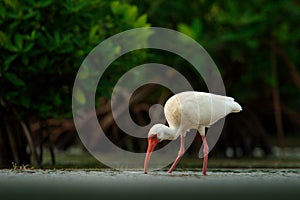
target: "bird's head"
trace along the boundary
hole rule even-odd
[[[147,169],[148,165],[151,155],[155,148],[158,143],[163,140],[167,139],[166,137],[165,139],[166,133],[165,131],[166,127],[166,126],[162,124],[155,124],[150,130],[148,134],[148,147],[144,163],[144,173],[147,173]]]
[[[162,124],[157,124],[153,125],[149,131],[148,136],[148,141],[151,138],[155,137],[160,141],[164,140],[164,129],[166,126]]]

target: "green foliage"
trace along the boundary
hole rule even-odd
[[[78,69],[85,56],[98,44],[106,38],[122,31],[133,28],[148,26],[146,14],[140,15],[136,6],[116,1],[112,2],[103,0],[93,0],[89,1],[81,0],[68,0],[64,1],[52,0],[30,0],[26,1],[16,0],[5,0],[0,2],[0,96],[15,106],[26,116],[34,116],[35,114],[40,117],[67,115],[71,112],[71,95],[74,79]],[[80,91],[76,91],[76,98],[80,103],[84,103],[85,99],[84,94]],[[104,87],[98,92],[106,94]],[[85,74],[80,78],[87,78],[89,74]]]
[[[64,1],[52,0],[30,0],[26,1],[16,0],[2,0],[0,6],[0,95],[28,115],[34,113],[41,117],[54,116],[70,113],[72,87],[76,72],[85,57],[99,42],[119,32],[133,28],[152,25],[176,29],[190,36],[200,43],[211,55],[221,72],[227,90],[230,95],[238,97],[242,104],[255,107],[259,101],[270,100],[272,95],[270,91],[273,87],[278,87],[284,104],[296,107],[300,107],[299,91],[291,66],[295,66],[296,71],[299,75],[300,58],[299,54],[300,34],[299,24],[300,14],[300,4],[296,1],[283,0],[277,1],[251,1],[243,2],[212,0],[198,0],[154,1],[150,0],[140,1],[129,0],[117,1],[93,0],[68,0]],[[134,66],[147,62],[165,63],[175,68],[188,77],[196,90],[205,90],[200,75],[196,76],[193,70],[184,60],[165,52],[156,52],[152,50],[131,52],[115,61],[105,73],[98,88],[99,95],[110,96],[112,88],[120,76]],[[84,104],[86,100],[84,92],[87,88],[82,85],[82,91],[76,91],[76,98],[79,103]],[[80,79],[89,80],[94,74],[87,66],[80,75]],[[112,43],[115,47],[115,53],[121,52],[121,47]],[[271,66],[276,65],[277,75],[272,74]],[[150,36],[139,36],[145,38]]]
[[[148,26],[171,28],[183,32],[197,41],[208,51],[220,70],[227,93],[237,99],[244,109],[239,118],[239,122],[233,123],[230,132],[236,128],[241,135],[229,134],[230,140],[237,144],[237,140],[249,146],[249,132],[256,141],[260,141],[259,135],[266,129],[274,134],[282,112],[282,126],[289,132],[298,132],[300,113],[300,57],[299,53],[300,39],[300,3],[295,0],[261,1],[257,0],[241,1],[201,0],[178,0],[174,1],[160,0],[119,0],[113,1],[97,0],[2,0],[0,3],[0,141],[7,146],[0,145],[3,155],[7,155],[8,160],[12,160],[14,150],[12,141],[26,143],[18,125],[20,120],[28,122],[50,118],[71,117],[71,109],[72,89],[76,74],[85,57],[99,43],[109,37],[129,29]],[[195,90],[205,91],[207,89],[201,77],[187,61],[169,52],[150,49],[144,49],[127,53],[114,61],[103,74],[96,95],[110,97],[113,88],[120,77],[132,67],[146,63],[161,63],[173,67],[188,79]],[[86,62],[78,78],[88,83],[74,91],[76,103],[83,106],[87,101],[86,93],[89,89],[89,83],[96,75]],[[103,50],[106,56],[99,59],[106,59],[121,52],[123,47],[112,42],[113,51]],[[148,100],[154,102],[165,88],[156,90]],[[144,42],[151,35],[140,35],[136,38]],[[144,76],[140,74],[130,82],[143,80]],[[19,147],[19,153],[26,152],[26,145]],[[11,134],[15,139],[11,140],[6,134]],[[23,158],[27,163],[28,155]],[[258,126],[252,130],[251,125]],[[281,110],[276,106],[281,104]]]
[[[243,113],[254,112],[254,116],[260,119],[261,123],[267,123],[268,128],[274,130],[275,124],[274,117],[270,117],[279,108],[274,108],[274,90],[278,91],[281,102],[283,125],[287,132],[296,132],[298,128],[294,128],[289,124],[294,124],[294,127],[298,127],[299,115],[292,112],[299,113],[300,103],[300,56],[299,52],[300,40],[300,3],[294,0],[264,1],[253,0],[240,2],[236,1],[206,0],[193,0],[187,1],[183,0],[169,1],[160,0],[156,1],[147,0],[143,1],[136,1],[132,0],[128,2],[136,4],[141,11],[147,13],[149,22],[154,26],[160,26],[175,29],[188,35],[201,44],[209,53],[219,68],[228,94],[236,98],[245,108]],[[196,90],[206,90],[200,75],[196,75],[194,71],[182,60],[166,56],[161,61],[177,69],[187,77]]]
[[[281,0],[279,1],[249,1],[245,2],[227,1],[219,1],[193,0],[188,2],[188,7],[185,0],[179,0],[175,2],[159,1],[155,4],[149,0],[138,6],[145,8],[147,4],[149,11],[148,15],[150,23],[154,26],[167,26],[171,28],[175,28],[198,41],[211,55],[222,73],[227,90],[243,99],[246,103],[257,98],[276,83],[276,79],[271,73],[271,60],[270,60],[272,48],[276,51],[284,51],[292,63],[296,66],[300,66],[299,53],[300,31],[299,27],[300,11],[300,4],[296,1]],[[285,80],[290,70],[286,66],[287,64],[279,54],[275,53],[276,61],[278,68],[278,78],[281,94],[285,96],[284,86],[288,84]],[[298,98],[300,103],[298,92],[300,90],[293,85],[291,90],[294,90],[293,98]],[[264,84],[259,88],[255,87],[259,83]]]

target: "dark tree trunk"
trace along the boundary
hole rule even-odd
[[[1,109],[0,116],[0,167],[11,167],[13,162],[17,164],[17,165],[21,165],[23,164],[25,165],[30,163],[30,156],[26,149],[26,138],[25,138],[21,127],[18,121],[19,120],[13,119],[11,118],[12,114],[5,108],[2,106],[0,106],[0,111]]]

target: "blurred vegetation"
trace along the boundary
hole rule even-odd
[[[212,153],[217,156],[253,156],[253,151],[258,147],[262,149],[264,155],[273,155],[273,145],[282,147],[287,146],[286,136],[299,139],[300,113],[300,78],[299,74],[300,56],[299,52],[300,40],[300,2],[291,0],[269,1],[259,1],[255,0],[243,2],[212,0],[170,1],[162,0],[152,1],[148,0],[142,1],[129,0],[117,1],[95,0],[68,0],[64,1],[52,0],[2,0],[0,4],[0,166],[10,166],[12,161],[18,164],[32,163],[36,165],[42,164],[43,147],[49,148],[54,162],[54,149],[66,149],[77,141],[77,134],[71,118],[71,98],[72,88],[77,71],[86,55],[100,42],[109,37],[122,31],[138,27],[155,26],[170,28],[183,32],[198,41],[210,54],[221,72],[228,95],[237,99],[244,108],[239,117],[231,117],[227,120],[221,139]],[[100,121],[110,117],[108,98],[115,83],[121,75],[132,67],[147,62],[157,62],[167,64],[177,69],[188,78],[195,90],[206,91],[200,75],[195,75],[191,66],[183,60],[169,53],[152,50],[146,51],[130,52],[113,63],[101,81],[102,86],[99,90],[99,120],[118,142],[118,145],[126,149],[144,151],[145,141],[136,140],[123,135],[112,121],[104,124]],[[147,124],[147,110],[152,103],[163,103],[170,94],[166,89],[155,86],[148,86],[141,90],[148,94],[133,100],[132,111],[140,124]],[[195,140],[188,152],[191,155],[196,155],[201,144]],[[84,94],[78,92],[77,100],[82,102]],[[129,139],[136,147],[127,146]],[[234,153],[226,153],[229,146]],[[299,140],[294,146],[300,146]]]

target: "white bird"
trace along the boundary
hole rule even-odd
[[[144,163],[144,173],[147,173],[148,164],[152,153],[156,145],[163,140],[176,140],[180,135],[181,141],[180,149],[176,159],[167,173],[171,173],[174,169],[185,151],[184,145],[186,132],[192,129],[197,129],[201,136],[203,141],[204,149],[203,148],[204,157],[202,173],[206,176],[206,172],[208,157],[208,147],[205,134],[205,129],[230,113],[239,112],[242,110],[241,106],[230,97],[201,92],[189,91],[176,94],[167,100],[164,109],[164,113],[169,126],[158,124],[153,125],[148,134],[148,147]]]

